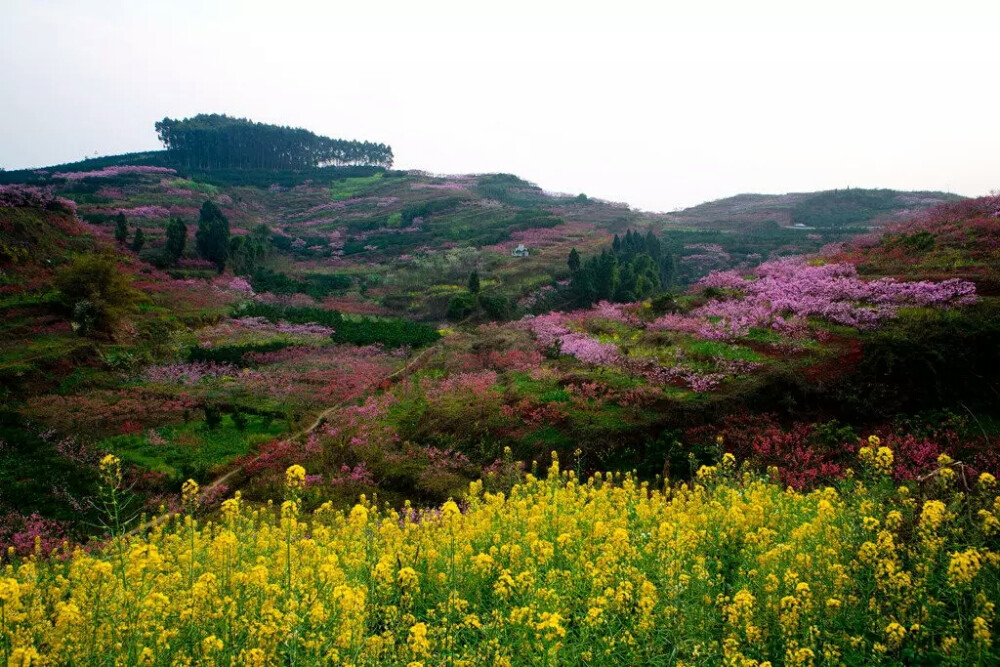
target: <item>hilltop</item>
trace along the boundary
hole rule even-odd
[[[783,227],[796,227],[814,230],[850,229],[859,232],[893,223],[933,206],[963,199],[955,194],[930,191],[900,191],[885,189],[854,189],[848,189],[775,195],[767,194],[742,194],[708,202],[672,213],[671,217],[678,222],[700,227],[726,229],[771,224]]]

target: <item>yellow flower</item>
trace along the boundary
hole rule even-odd
[[[404,590],[409,589],[414,589],[419,588],[419,578],[417,572],[412,568],[408,567],[404,567],[397,573],[397,579],[400,585]]]
[[[1000,531],[1000,520],[998,520],[997,516],[988,510],[983,509],[978,512],[978,516],[982,522],[982,526],[983,532],[987,535],[993,535]]]
[[[431,647],[430,641],[427,638],[427,627],[424,622],[414,624],[409,630],[408,645],[415,656],[420,656],[429,654]]]
[[[920,519],[920,527],[930,531],[935,531],[943,524],[947,517],[947,511],[944,503],[937,500],[929,500],[924,503]]]
[[[987,647],[991,646],[991,634],[989,630],[989,624],[983,617],[976,617],[973,621],[973,637],[976,642],[982,646]]]
[[[457,504],[454,501],[450,500],[445,502],[441,511],[442,518],[447,519],[462,515],[461,512]]]
[[[981,489],[985,491],[989,491],[997,487],[997,479],[991,473],[984,472],[978,478],[978,483]]]
[[[197,500],[200,489],[198,484],[193,479],[189,479],[182,484],[182,500],[185,505],[191,506],[197,503]]]
[[[293,492],[300,491],[305,487],[306,470],[300,465],[295,464],[287,468],[285,475],[285,483],[286,489]]]
[[[104,484],[114,487],[118,487],[121,483],[122,479],[120,460],[118,457],[112,454],[108,454],[103,457],[99,463],[100,476]]]
[[[881,443],[881,441],[879,437],[875,435],[870,435],[868,439],[869,444],[873,449],[879,447]]]
[[[719,468],[715,466],[701,466],[698,470],[696,474],[698,480],[706,482],[713,480],[716,476]]]
[[[970,584],[977,576],[982,565],[982,560],[979,552],[975,549],[968,549],[963,552],[953,552],[951,555],[948,568],[948,580],[950,585],[957,588]]]
[[[894,649],[900,647],[904,639],[907,632],[906,628],[899,623],[893,622],[888,625],[885,630],[886,639],[889,647]]]
[[[892,450],[887,447],[879,447],[876,452],[875,457],[875,467],[880,473],[887,474],[891,472],[894,460],[894,456]]]
[[[201,645],[203,653],[209,655],[212,653],[222,650],[224,646],[223,642],[214,635],[210,635],[202,640]]]
[[[231,521],[238,517],[240,512],[241,496],[239,491],[237,491],[233,498],[228,499],[222,502],[220,509],[223,515],[226,519]]]
[[[349,523],[356,525],[363,525],[367,523],[369,518],[369,514],[367,508],[360,504],[356,504],[351,510],[349,516]]]
[[[539,622],[535,625],[535,629],[543,632],[550,638],[557,637],[562,638],[566,636],[566,629],[561,625],[564,619],[557,613],[552,613],[546,612],[541,614]]]
[[[15,648],[10,654],[7,663],[8,667],[30,667],[33,665],[39,665],[44,664],[41,655],[32,647],[26,648]]]

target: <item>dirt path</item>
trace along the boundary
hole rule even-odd
[[[307,435],[318,428],[323,422],[327,418],[335,411],[351,402],[352,401],[343,401],[324,410],[319,414],[310,426],[288,437],[288,439],[295,439]],[[398,378],[403,376],[432,351],[436,345],[425,349],[419,354],[409,361],[406,365],[383,378],[380,382],[392,382]]]
[[[250,477],[246,476],[244,467],[239,465],[226,472],[203,487],[201,491],[208,491],[223,486],[230,488],[237,488],[246,483]],[[435,344],[425,349],[408,361],[405,365],[376,382],[372,386],[387,382],[393,382],[406,375],[420,362],[432,353],[439,346]],[[293,440],[306,436],[321,426],[327,418],[337,410],[351,403],[355,399],[350,399],[338,403],[323,410],[308,427],[288,436],[286,440]],[[148,521],[127,533],[131,535],[142,533],[158,525],[167,519],[169,515],[163,515]]]

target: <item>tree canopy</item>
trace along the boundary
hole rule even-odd
[[[199,256],[216,264],[220,272],[224,269],[229,252],[230,240],[229,241],[230,232],[228,220],[216,204],[210,201],[205,201],[200,210],[199,225],[196,234],[196,244]]]
[[[171,264],[175,264],[181,257],[185,248],[187,235],[187,228],[182,219],[174,217],[168,223],[166,229],[166,235],[165,252]]]
[[[650,229],[645,236],[629,229],[624,237],[615,236],[610,250],[604,249],[600,255],[591,257],[584,263],[576,249],[572,249],[567,260],[572,274],[571,289],[572,298],[578,305],[587,306],[599,300],[618,302],[628,302],[646,298],[675,282],[677,269],[677,255],[664,247],[662,242]]]
[[[83,335],[105,335],[113,333],[122,319],[134,308],[138,294],[131,286],[131,278],[120,270],[116,259],[109,252],[85,254],[75,257],[71,263],[60,268],[55,275],[55,285],[59,292],[60,301],[71,314],[74,329]]]
[[[393,161],[392,148],[385,144],[323,137],[305,129],[259,123],[246,119],[217,114],[200,114],[188,119],[172,119],[167,117],[155,124],[158,138],[176,161],[190,168],[285,169],[308,168],[325,165],[363,165],[391,167]]]

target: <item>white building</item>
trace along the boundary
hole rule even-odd
[[[529,253],[528,249],[523,244],[519,244],[516,248],[512,250],[511,255],[515,257],[528,257]]]

